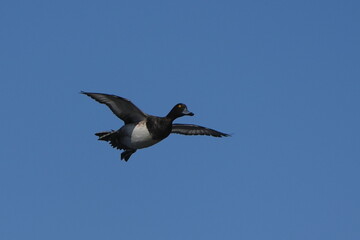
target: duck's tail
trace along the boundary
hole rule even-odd
[[[95,133],[95,135],[99,137],[98,140],[109,141],[111,141],[111,137],[112,139],[111,135],[116,131],[112,130],[111,131],[107,131]]]
[[[121,144],[120,141],[117,131],[111,130],[112,131],[108,131],[96,133],[94,134],[99,137],[98,140],[106,141],[109,142],[112,147],[119,149],[125,149],[126,147]]]

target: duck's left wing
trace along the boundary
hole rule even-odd
[[[231,135],[224,133],[208,128],[196,125],[190,124],[173,124],[172,127],[172,133],[187,135],[205,135],[217,137],[226,137]]]
[[[96,93],[84,92],[82,91],[81,93],[86,95],[92,98],[98,102],[107,105],[115,115],[121,119],[126,123],[124,124],[132,123],[136,123],[145,120],[148,115],[143,112],[136,106],[130,101],[127,99],[114,95],[100,93]]]

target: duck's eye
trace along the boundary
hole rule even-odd
[[[177,107],[179,108],[182,108],[182,105],[180,104],[179,103]]]

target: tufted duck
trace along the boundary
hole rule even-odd
[[[164,117],[160,117],[149,115],[143,112],[130,101],[121,97],[113,95],[97,93],[80,92],[103,104],[106,104],[115,115],[124,121],[125,125],[116,131],[107,131],[94,134],[99,137],[99,140],[107,141],[115,148],[124,150],[121,154],[121,159],[127,161],[133,153],[135,153],[137,149],[145,148],[153,145],[168,137],[170,133],[189,135],[205,135],[217,137],[225,137],[230,135],[215,130],[196,125],[188,124],[178,124],[172,123],[175,119],[186,115],[193,116],[194,114],[188,110],[186,105],[181,103],[175,105],[169,113]]]

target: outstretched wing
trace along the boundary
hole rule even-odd
[[[125,124],[139,122],[143,120],[148,116],[143,112],[131,102],[128,100],[124,98],[118,96],[106,94],[98,93],[94,93],[84,92],[82,91],[81,93],[86,95],[92,98],[100,103],[105,104],[109,107],[114,114],[125,122]]]
[[[172,133],[187,135],[205,135],[217,137],[226,137],[231,135],[227,134],[208,128],[196,125],[188,124],[173,124],[172,127]]]

